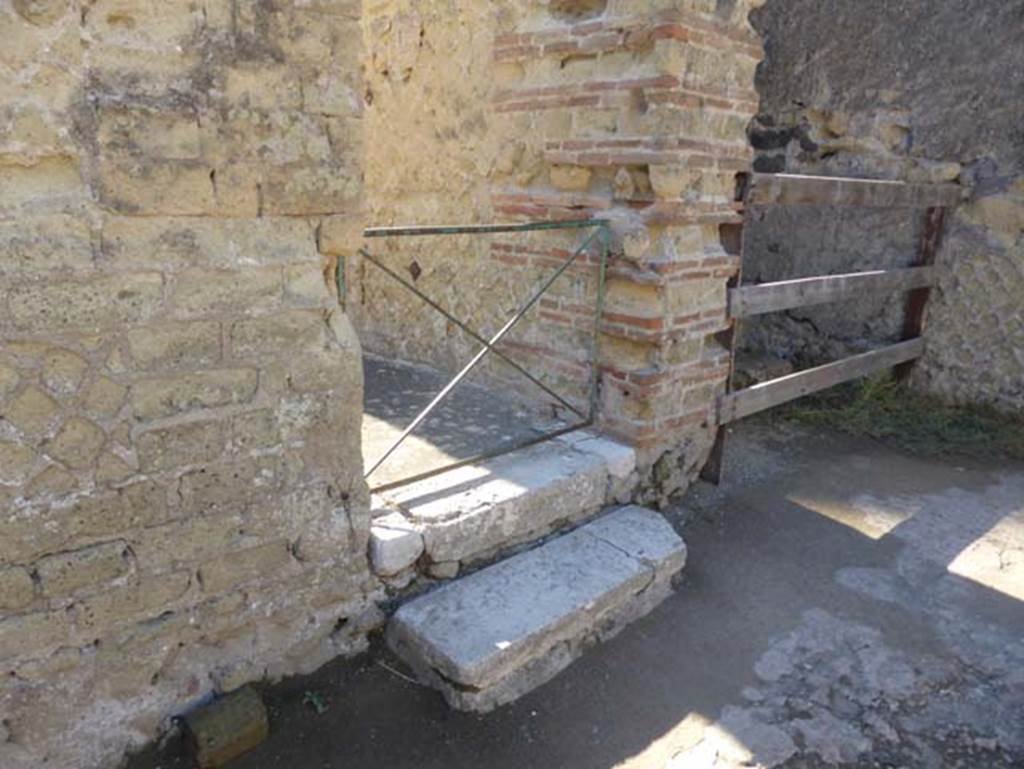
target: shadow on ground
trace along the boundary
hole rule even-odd
[[[508,451],[570,424],[558,417],[565,411],[543,403],[540,390],[524,379],[521,384],[523,394],[535,398],[536,402],[511,397],[508,393],[467,381],[459,384],[424,422],[370,477],[371,487],[399,481],[486,453]],[[449,383],[451,376],[423,366],[368,355],[364,358],[365,398],[362,437],[363,454],[369,470],[383,457],[417,416]]]
[[[755,423],[742,429],[730,446],[727,486],[697,489],[673,515],[684,530],[692,555],[680,591],[658,610],[512,706],[483,717],[451,712],[436,694],[406,680],[384,652],[332,664],[310,678],[289,680],[266,690],[272,716],[272,737],[230,769],[511,768],[567,769],[740,767],[1024,767],[1024,466],[921,461],[860,440],[831,435],[773,431]],[[189,767],[172,740],[162,755],[146,754],[133,760],[132,769]],[[312,691],[328,706],[320,715],[308,703]]]

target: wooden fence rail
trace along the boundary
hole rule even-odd
[[[754,173],[748,177],[745,193],[745,203],[752,207],[766,207],[778,205],[797,206],[803,205],[882,208],[913,208],[954,207],[962,201],[963,188],[954,184],[926,184],[833,177]]]
[[[719,402],[719,424],[726,424],[822,390],[920,358],[924,351],[924,340],[916,339],[858,355],[815,368],[793,374],[726,395]]]
[[[737,197],[748,208],[761,208],[779,205],[927,209],[916,259],[911,267],[840,275],[820,276],[756,285],[742,285],[742,272],[747,238],[740,238],[741,269],[730,284],[728,299],[729,328],[719,340],[731,350],[731,369],[726,393],[718,401],[718,436],[702,477],[717,484],[722,474],[727,424],[824,389],[893,367],[899,377],[906,376],[913,362],[923,354],[925,346],[922,336],[925,307],[936,281],[935,260],[941,244],[947,211],[963,202],[964,189],[957,184],[925,184],[845,178],[753,173],[740,176]],[[743,390],[733,392],[738,323],[742,318],[895,291],[907,292],[906,315],[901,343],[763,383]]]
[[[933,286],[935,281],[935,272],[933,267],[914,268],[876,271],[800,279],[734,288],[729,291],[729,311],[732,318],[742,318],[855,298],[870,293],[905,291]]]

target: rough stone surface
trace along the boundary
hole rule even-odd
[[[430,564],[427,570],[428,576],[434,579],[443,580],[447,580],[454,579],[459,573],[461,566],[460,562],[443,562],[439,563],[434,563]]]
[[[560,439],[577,449],[601,457],[605,460],[608,474],[617,481],[627,480],[636,469],[637,465],[636,452],[628,446],[609,439],[580,432]]]
[[[34,585],[31,577],[27,569],[16,567],[0,569],[0,609],[7,611],[18,610],[31,603],[34,597]]]
[[[1018,3],[871,0],[854,4],[837,0],[771,1],[753,15],[754,25],[765,38],[767,58],[757,73],[762,112],[750,131],[759,170],[924,181],[960,181],[974,197],[954,214],[938,261],[939,285],[927,312],[927,353],[914,374],[913,385],[957,403],[989,403],[1006,410],[1024,409],[1024,310],[1024,164],[1019,127],[1024,119],[1021,80],[1024,54],[1018,44],[1021,10]],[[754,221],[748,236],[747,277],[754,282],[906,265],[913,259],[923,214],[819,209],[777,209]],[[834,359],[898,337],[904,304],[896,297],[871,297],[840,305],[797,310],[744,323],[744,345],[807,364]]]
[[[424,551],[423,536],[403,515],[395,513],[374,519],[370,534],[370,559],[374,572],[381,576],[393,576],[412,566]]]
[[[609,478],[609,483],[606,493],[606,501],[624,503],[633,500],[639,481],[638,454],[631,446],[583,431],[559,438],[559,440],[582,452],[600,457],[605,463]]]
[[[479,560],[506,548],[541,537],[553,530],[592,515],[613,499],[613,480],[621,474],[634,450],[581,432],[574,442],[554,441],[475,465],[453,470],[432,478],[382,493],[382,497],[422,533],[426,556],[433,562],[451,562]],[[618,475],[612,476],[611,466]]]
[[[362,50],[358,4],[346,2],[252,3],[229,0],[172,0],[157,4],[120,0],[5,0],[0,3],[0,668],[0,765],[7,769],[90,769],[117,766],[124,752],[158,737],[174,717],[223,688],[299,672],[365,646],[367,610],[379,588],[368,566],[369,507],[358,438],[362,384],[360,346],[336,300],[332,257],[319,252],[318,231],[325,218],[359,218],[362,189]]]
[[[110,581],[127,573],[131,567],[131,556],[124,541],[94,546],[73,552],[44,557],[35,563],[35,570],[39,578],[44,595],[51,597],[71,593],[79,589]]]
[[[611,637],[629,623],[650,611],[671,592],[671,578],[685,566],[686,546],[659,514],[640,507],[622,508],[557,539],[450,584],[403,606],[388,625],[388,643],[427,681],[441,690],[452,707],[484,712],[511,701],[549,680],[595,642]]]

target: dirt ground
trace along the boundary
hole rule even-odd
[[[496,769],[694,769],[751,766],[809,769],[813,767],[1024,768],[1024,465],[917,459],[862,440],[753,422],[741,428],[730,443],[726,485],[718,489],[700,485],[671,515],[684,533],[692,555],[678,594],[616,639],[594,650],[545,687],[488,716],[452,713],[437,694],[404,679],[400,665],[381,649],[357,659],[336,662],[310,678],[289,680],[266,690],[272,721],[271,739],[230,769],[450,769],[465,767]],[[161,752],[136,756],[131,769],[180,769],[191,766],[172,738]]]

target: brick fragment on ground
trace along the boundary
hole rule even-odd
[[[218,699],[186,716],[185,721],[189,746],[200,769],[218,769],[261,744],[269,735],[269,722],[267,712],[260,695],[251,687],[247,686]]]

